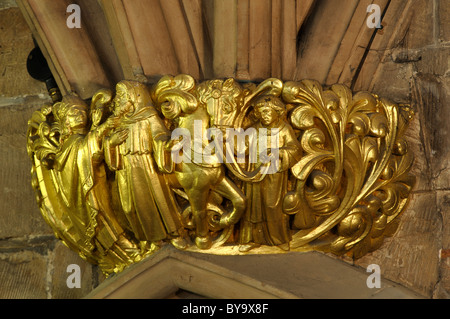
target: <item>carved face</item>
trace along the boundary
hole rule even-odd
[[[257,111],[257,115],[260,119],[261,123],[265,126],[270,126],[278,121],[279,117],[278,112],[268,105],[266,105],[258,107]]]
[[[268,127],[272,126],[276,126],[280,119],[284,117],[285,111],[285,106],[283,102],[279,98],[271,96],[262,96],[255,102],[254,107],[255,111],[255,115],[260,121],[262,125]]]
[[[117,116],[120,113],[124,112],[127,105],[129,101],[128,95],[126,91],[121,87],[118,87],[116,92],[116,96],[114,98],[114,112]]]
[[[72,132],[76,130],[85,129],[87,125],[88,120],[86,107],[78,105],[74,105],[70,107],[70,108],[67,112],[66,116],[66,120],[65,123],[70,130]]]

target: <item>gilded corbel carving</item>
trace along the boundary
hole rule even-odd
[[[179,249],[214,254],[256,254],[316,250],[358,258],[380,247],[385,237],[393,234],[398,224],[398,216],[404,211],[415,178],[410,174],[413,157],[402,136],[413,114],[408,106],[395,104],[368,92],[353,92],[341,83],[326,88],[315,81],[284,82],[273,77],[260,83],[242,84],[232,78],[210,80],[199,83],[187,75],[163,76],[152,87],[136,81],[119,81],[114,91],[100,89],[88,103],[73,95],[64,97],[61,101],[38,109],[29,121],[27,150],[32,162],[32,183],[42,215],[60,240],[86,260],[99,265],[106,274],[122,271],[126,266],[140,261],[164,245],[172,245]]]

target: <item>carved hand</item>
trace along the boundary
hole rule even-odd
[[[121,144],[127,139],[129,132],[129,130],[127,129],[123,129],[119,131],[118,131],[111,135],[110,139],[109,140],[111,146],[113,147]]]

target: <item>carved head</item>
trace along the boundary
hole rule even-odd
[[[114,115],[125,114],[132,114],[137,111],[143,108],[152,103],[151,95],[147,87],[143,84],[137,81],[133,81],[123,80],[116,85],[116,95],[114,99]]]
[[[87,129],[88,119],[88,107],[85,101],[80,98],[72,95],[68,95],[63,98],[61,102],[56,103],[53,107],[53,113],[56,120],[56,124],[59,128],[61,138],[65,137],[72,134],[85,134]]]
[[[284,119],[286,115],[286,105],[282,102],[280,98],[269,95],[265,95],[267,96],[262,96],[257,99],[253,104],[255,117],[259,119],[261,123],[265,126],[270,126],[276,124],[280,119]]]

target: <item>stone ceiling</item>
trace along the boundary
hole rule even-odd
[[[276,77],[286,81],[313,78],[325,84],[344,83],[358,90],[369,89],[376,75],[379,63],[392,37],[402,30],[402,23],[396,23],[406,7],[404,1],[376,0],[383,18],[383,29],[369,28],[366,22],[368,18],[367,8],[374,0],[347,0],[344,5],[339,1],[299,0],[133,0],[62,0],[56,1],[16,0],[47,60],[60,88],[63,93],[75,91],[83,98],[89,98],[99,88],[110,87],[122,79],[153,80],[165,74],[187,73],[198,79],[233,77],[244,81],[249,80],[256,81],[270,77]],[[69,28],[67,22],[72,20],[74,11],[68,10],[69,5],[74,3],[80,6],[80,28]],[[360,74],[370,74],[374,76],[362,78]]]

